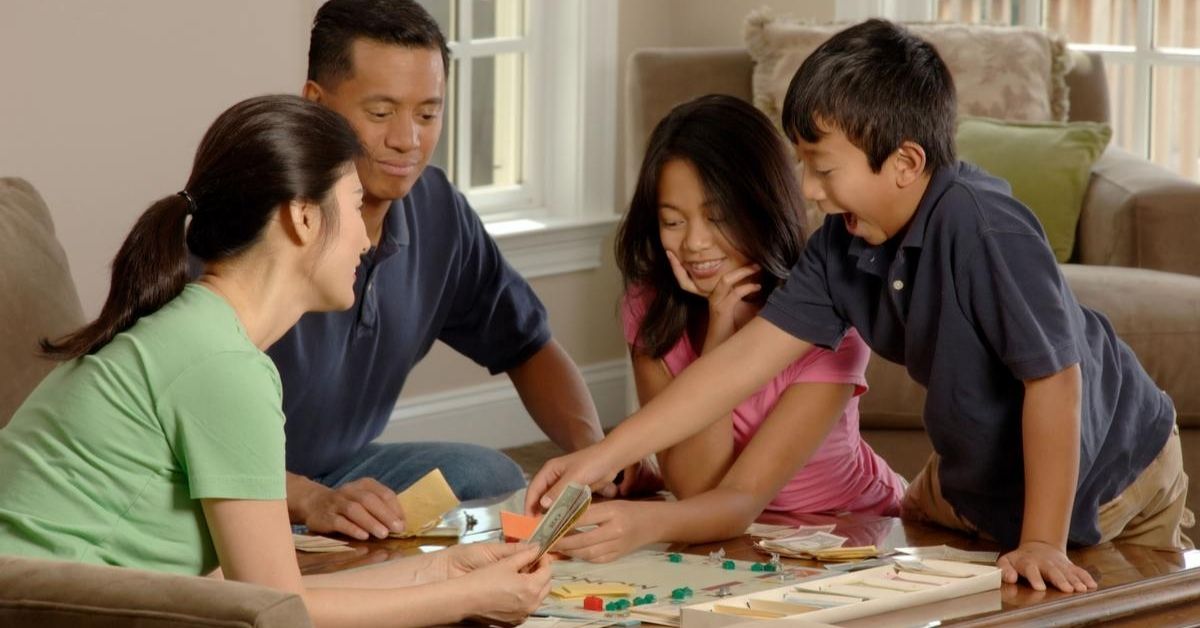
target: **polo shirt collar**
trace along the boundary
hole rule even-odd
[[[916,211],[906,230],[900,245],[903,248],[922,248],[924,237],[933,209],[956,176],[959,168],[957,162],[954,166],[938,168],[933,174],[923,195]]]
[[[396,199],[390,205],[384,220],[383,231],[378,250],[378,257],[383,258],[391,255],[401,248],[410,245],[410,232],[406,215],[411,209],[404,199]]]

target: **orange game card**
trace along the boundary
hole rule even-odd
[[[520,541],[528,540],[541,520],[541,516],[537,516],[531,517],[505,511],[500,512],[503,535],[508,539]]]

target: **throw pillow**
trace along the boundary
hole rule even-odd
[[[936,24],[905,24],[912,32],[933,44],[947,65],[955,82],[960,114],[1024,121],[1066,121],[1069,106],[1066,76],[1071,67],[1071,56],[1062,37],[1051,32],[1025,27],[940,23]],[[755,64],[752,81],[754,104],[778,124],[787,87],[803,60],[821,43],[850,24],[804,24],[785,17],[775,17],[767,8],[750,13],[746,19],[744,39]]]
[[[1093,164],[1109,143],[1113,132],[1108,124],[1091,122],[1051,123],[1022,123],[981,118],[965,117],[960,119],[956,137],[958,156],[1009,182],[1014,196],[1032,210],[1041,222],[1058,262],[1068,262],[1073,252],[1077,226]]]

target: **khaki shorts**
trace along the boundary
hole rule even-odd
[[[1195,515],[1185,506],[1189,479],[1183,469],[1179,432],[1176,426],[1163,449],[1129,486],[1099,509],[1098,520],[1102,543],[1110,541],[1157,547],[1189,549],[1195,548],[1192,542],[1183,532],[1183,528],[1191,528],[1195,523]],[[925,467],[911,483],[902,500],[901,516],[906,519],[940,525],[947,528],[966,531],[984,538],[991,537],[957,514],[941,493],[938,475],[939,456],[935,453],[930,458]]]

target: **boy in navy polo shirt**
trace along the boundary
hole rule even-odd
[[[904,516],[981,534],[999,541],[1008,551],[997,561],[1009,583],[1022,576],[1041,591],[1046,581],[1066,592],[1096,587],[1093,577],[1067,559],[1065,548],[1114,540],[1158,546],[1192,547],[1179,528],[1192,524],[1172,401],[1156,386],[1104,316],[1080,305],[1066,284],[1035,216],[1011,196],[1008,184],[954,158],[956,94],[948,70],[933,46],[888,21],[871,20],[838,33],[807,58],[791,82],[783,107],[783,127],[804,165],[803,193],[830,216],[814,234],[785,286],[775,291],[757,319],[679,376],[668,388],[596,446],[552,461],[531,482],[527,505],[546,504],[566,480],[598,482],[644,453],[660,450],[702,429],[814,345],[835,348],[851,325],[880,356],[905,365],[910,375],[929,390],[923,419],[936,453],[905,496]]]

